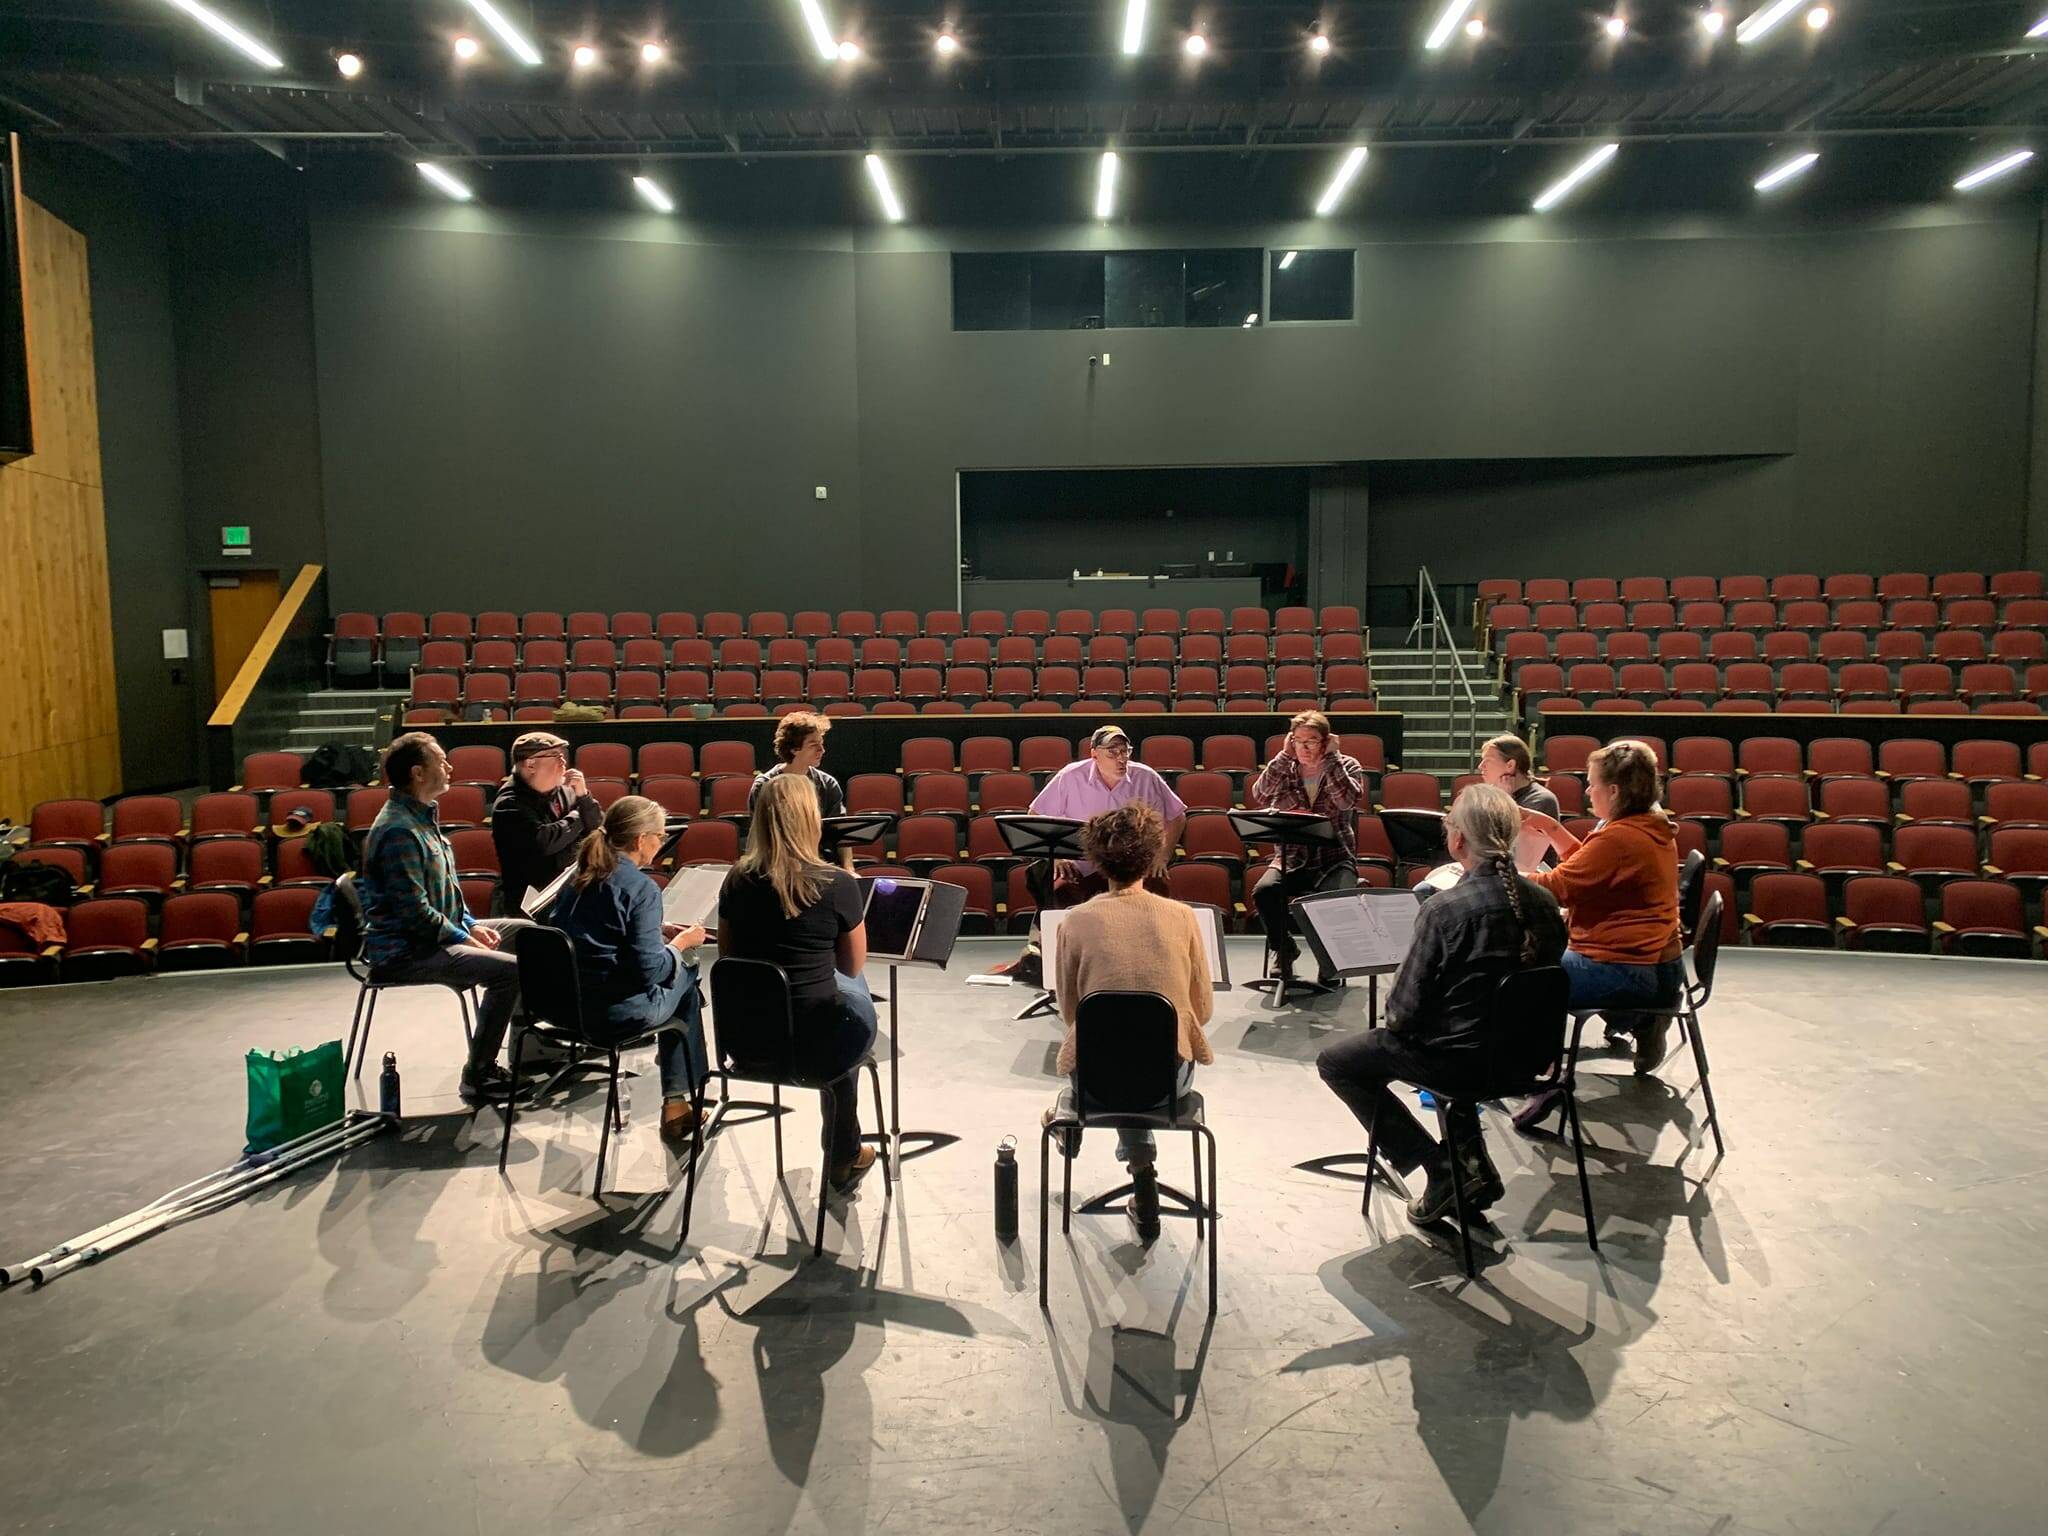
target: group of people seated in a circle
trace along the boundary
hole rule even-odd
[[[1669,1005],[1681,983],[1675,826],[1659,806],[1656,759],[1643,743],[1619,740],[1591,754],[1586,791],[1598,825],[1582,840],[1558,822],[1556,798],[1531,778],[1529,747],[1506,735],[1486,744],[1478,783],[1459,793],[1446,817],[1445,844],[1462,877],[1424,901],[1380,1027],[1329,1045],[1317,1059],[1321,1078],[1370,1130],[1391,1167],[1425,1180],[1408,1208],[1418,1222],[1442,1218],[1460,1183],[1467,1210],[1484,1210],[1504,1193],[1468,1100],[1451,1116],[1452,1148],[1442,1145],[1400,1104],[1395,1081],[1480,1091],[1513,1043],[1497,1038],[1491,1001],[1502,978],[1519,967],[1562,965],[1574,1011],[1605,1011],[1610,1039],[1632,1039],[1636,1071],[1653,1072],[1665,1055],[1668,1020],[1643,1011]],[[663,923],[661,891],[645,870],[664,842],[665,814],[652,800],[628,794],[602,810],[572,767],[562,737],[531,731],[517,740],[492,816],[507,890],[538,888],[574,867],[541,920],[569,934],[578,958],[586,1029],[595,1044],[658,1030],[664,1139],[686,1140],[701,1115],[707,1064],[696,956],[706,930]],[[873,1048],[878,1022],[865,980],[866,943],[860,882],[820,853],[823,805],[843,805],[838,786],[820,767],[829,720],[793,713],[776,730],[777,763],[754,784],[750,836],[718,899],[718,953],[776,963],[789,976],[803,1075],[833,1084],[821,1143],[833,1190],[848,1193],[877,1158],[861,1141],[852,1073]],[[1073,1074],[1077,1004],[1096,990],[1151,991],[1171,1001],[1179,1018],[1180,1088],[1214,1058],[1205,1031],[1213,1005],[1206,954],[1194,912],[1156,889],[1185,809],[1152,771],[1132,762],[1125,732],[1106,725],[1091,739],[1091,755],[1057,774],[1033,809],[1060,815],[1085,806],[1084,861],[1041,872],[1053,904],[1068,905],[1053,984],[1067,1027],[1056,1070]],[[372,979],[479,987],[483,996],[460,1093],[472,1105],[500,1101],[516,1087],[497,1058],[519,999],[515,950],[534,919],[470,917],[432,804],[450,782],[446,755],[431,734],[398,736],[382,759],[390,798],[369,832],[358,879]],[[1305,711],[1253,786],[1259,804],[1328,816],[1341,833],[1335,849],[1288,849],[1252,890],[1284,975],[1297,957],[1289,901],[1350,882],[1353,827],[1365,777],[1319,712]],[[1159,1234],[1159,1195],[1149,1134],[1120,1131],[1118,1154],[1131,1168],[1130,1222],[1145,1242]],[[1527,1128],[1552,1106],[1537,1098],[1515,1116]]]

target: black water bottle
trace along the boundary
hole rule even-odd
[[[995,1233],[1001,1241],[1014,1241],[1018,1234],[1019,1192],[1019,1176],[1015,1138],[1006,1136],[998,1146],[994,1168]]]
[[[380,1115],[397,1120],[400,1116],[400,1078],[394,1053],[388,1051],[384,1054],[379,1082]]]

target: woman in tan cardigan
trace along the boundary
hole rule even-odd
[[[1075,1019],[1080,1000],[1099,991],[1149,991],[1165,997],[1174,1005],[1179,1021],[1180,1092],[1188,1089],[1193,1065],[1214,1062],[1203,1028],[1213,1012],[1208,961],[1195,914],[1185,904],[1147,891],[1142,881],[1164,861],[1164,826],[1157,811],[1136,800],[1090,819],[1081,836],[1087,856],[1109,879],[1110,889],[1068,912],[1060,929],[1055,989],[1068,1030],[1057,1057],[1057,1071],[1072,1078],[1076,1061]],[[1152,1241],[1159,1233],[1159,1201],[1151,1132],[1119,1131],[1118,1157],[1130,1165],[1134,1192],[1127,1212],[1141,1240]],[[1078,1150],[1078,1135],[1061,1149],[1070,1157]],[[1071,1085],[1061,1099],[1071,1104]]]

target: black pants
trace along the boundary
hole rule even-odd
[[[1288,872],[1277,863],[1269,867],[1253,887],[1252,900],[1278,962],[1290,968],[1300,952],[1293,933],[1289,902],[1303,895],[1357,887],[1356,870],[1348,862],[1306,867]]]
[[[838,1002],[813,1030],[799,1029],[795,1067],[806,1082],[825,1084],[831,1093],[821,1137],[829,1171],[837,1172],[853,1162],[860,1146],[858,1065],[873,1051],[878,1032],[878,1019],[865,979],[837,975]]]
[[[1405,1174],[1435,1158],[1440,1144],[1406,1107],[1390,1084],[1399,1081],[1455,1095],[1485,1096],[1487,1085],[1475,1052],[1437,1050],[1408,1043],[1395,1031],[1378,1027],[1324,1047],[1317,1060],[1319,1075],[1369,1132],[1375,1130],[1378,1150],[1389,1164]],[[1460,1146],[1475,1146],[1480,1135],[1476,1106],[1468,1100],[1450,1111],[1451,1129]]]

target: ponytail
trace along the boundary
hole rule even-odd
[[[1520,959],[1524,967],[1533,964],[1536,957],[1536,937],[1528,923],[1523,904],[1520,878],[1511,855],[1492,853],[1487,856],[1487,861],[1504,888],[1507,900],[1521,933]]]
[[[620,850],[634,846],[642,836],[663,830],[666,815],[657,803],[644,797],[628,795],[617,800],[607,809],[602,826],[584,836],[579,844],[572,884],[579,892],[610,878],[620,864]]]

